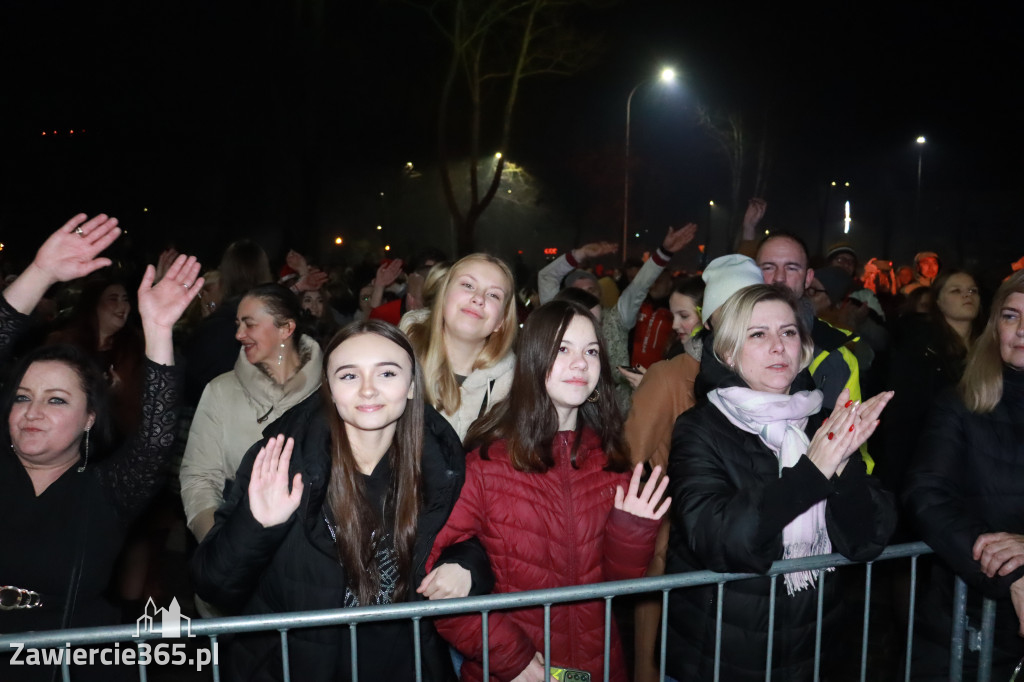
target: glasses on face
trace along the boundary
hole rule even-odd
[[[805,288],[805,292],[809,297],[813,297],[818,295],[827,293],[825,289],[810,286]]]

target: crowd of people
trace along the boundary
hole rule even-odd
[[[981,596],[998,600],[995,669],[1008,675],[1024,651],[1024,275],[1015,267],[992,294],[970,272],[944,266],[938,253],[921,251],[907,269],[873,257],[862,266],[852,244],[834,244],[816,259],[796,234],[774,231],[755,241],[767,205],[751,200],[739,249],[690,274],[672,269],[673,256],[692,245],[698,226],[671,227],[650,257],[606,270],[617,245],[595,241],[567,251],[532,276],[485,252],[450,261],[436,250],[343,271],[320,269],[305,255],[289,251],[276,278],[264,249],[247,239],[230,244],[215,270],[169,249],[134,282],[102,254],[121,234],[115,218],[77,216],[47,238],[29,266],[1,292],[0,331],[8,454],[0,457],[0,516],[23,542],[0,558],[0,634],[135,621],[157,555],[152,538],[169,522],[189,529],[195,610],[204,617],[317,610],[522,591],[700,570],[765,574],[774,561],[836,552],[854,561],[873,561],[890,542],[924,539],[937,553],[921,582],[911,662],[914,680],[948,679],[953,574],[969,585],[968,616],[978,618]],[[606,630],[603,601],[552,606],[548,660],[542,607],[490,613],[486,644],[480,615],[360,625],[357,644],[340,628],[299,628],[288,633],[289,673],[299,680],[347,680],[355,664],[361,679],[414,680],[417,660],[427,681],[482,680],[485,658],[494,681],[545,682],[545,666],[620,682],[657,680],[662,653],[672,680],[814,679],[818,621],[824,671],[839,661],[847,613],[843,572],[810,571],[672,591],[664,631],[660,598],[639,599]],[[281,680],[283,656],[277,632],[226,636],[221,657],[225,680]],[[51,679],[52,667],[18,668],[0,660],[4,679]],[[113,679],[132,671],[84,667],[74,679]],[[881,591],[895,602],[905,598],[897,579]]]

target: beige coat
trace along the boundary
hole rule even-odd
[[[304,334],[299,341],[299,352],[306,360],[298,372],[283,385],[276,383],[260,369],[248,361],[241,349],[233,371],[218,376],[207,385],[198,404],[191,426],[180,471],[181,493],[189,528],[195,532],[194,521],[201,511],[218,508],[222,504],[225,481],[234,480],[237,468],[251,445],[262,438],[264,428],[318,389],[321,380],[322,354],[317,343]]]

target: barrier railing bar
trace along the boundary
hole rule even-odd
[[[720,660],[723,613],[724,582],[719,582],[717,587],[716,624],[715,652],[714,671],[714,682],[719,682],[720,678]]]
[[[283,682],[290,682],[290,668],[289,651],[287,637],[288,633],[287,629],[281,629],[280,632],[282,663]],[[353,651],[353,661],[355,658],[355,654]],[[358,682],[358,677],[353,678]]]
[[[609,682],[610,672],[611,625],[612,613],[612,596],[605,597],[605,617],[604,640],[604,674],[603,676],[604,682]]]
[[[357,630],[357,625],[353,622],[349,627],[350,633],[351,665],[352,679],[354,682],[358,682],[359,677],[358,672]]]
[[[822,633],[823,608],[825,587],[824,585],[826,574],[825,570],[818,571],[817,598],[817,605],[815,635],[814,661],[813,676],[814,682],[819,682],[820,678],[821,649]]]
[[[967,591],[965,583],[957,577],[955,580],[953,614],[952,623],[953,631],[951,637],[951,642],[949,670],[951,682],[962,682],[963,674],[963,663],[967,621],[966,610]]]
[[[70,673],[69,662],[66,658],[61,662],[62,678],[63,682],[70,682]]]
[[[867,562],[865,578],[863,627],[860,675],[860,682],[866,682],[866,674],[870,619],[870,611],[872,587],[872,570],[873,566],[872,562]]]
[[[913,636],[916,605],[916,592],[917,572],[918,556],[912,556],[911,561],[910,590],[908,608],[907,643],[905,667],[905,682],[910,682],[912,653],[913,649]]]
[[[415,667],[415,676],[416,682],[422,682],[423,677],[422,672],[422,658],[420,634],[420,628],[421,620],[418,616],[413,618],[414,657]]]
[[[140,663],[139,666],[139,674],[140,682],[147,682],[148,674],[147,666]]]
[[[661,622],[661,645],[659,659],[659,682],[665,682],[666,672],[666,658],[667,640],[668,618],[669,590],[663,590],[662,597]]]
[[[544,606],[544,679],[548,681],[551,677],[550,664],[550,618],[551,604],[547,602]]]
[[[218,652],[218,643],[217,636],[215,635],[209,637],[211,644],[211,658],[213,658],[213,665],[212,670],[213,678],[213,682],[220,682],[220,673],[218,656],[214,656],[213,652]]]
[[[978,668],[978,682],[990,682],[992,670],[996,604],[994,600],[985,597],[983,601],[982,612],[981,633]]]
[[[489,611],[481,611],[482,621],[482,660],[483,668],[482,679],[486,680],[490,679],[489,672]]]
[[[766,682],[771,682],[773,652],[774,644],[775,613],[777,594],[777,588],[778,578],[774,576],[770,579],[770,591],[767,650],[766,659],[766,673],[765,678]]]

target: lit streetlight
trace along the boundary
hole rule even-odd
[[[631,102],[634,95],[641,86],[653,79],[645,79],[636,84],[630,92],[627,98],[625,132],[625,159],[624,182],[624,206],[622,246],[622,257],[624,261],[627,256],[629,220],[630,161],[630,138]],[[657,80],[664,84],[670,84],[675,82],[676,76],[674,69],[667,67],[661,70]]]
[[[923,149],[926,142],[926,137],[922,135],[917,137],[915,141],[917,145],[918,152],[917,175],[917,181],[915,203],[915,231],[919,228],[920,220],[921,185]]]

